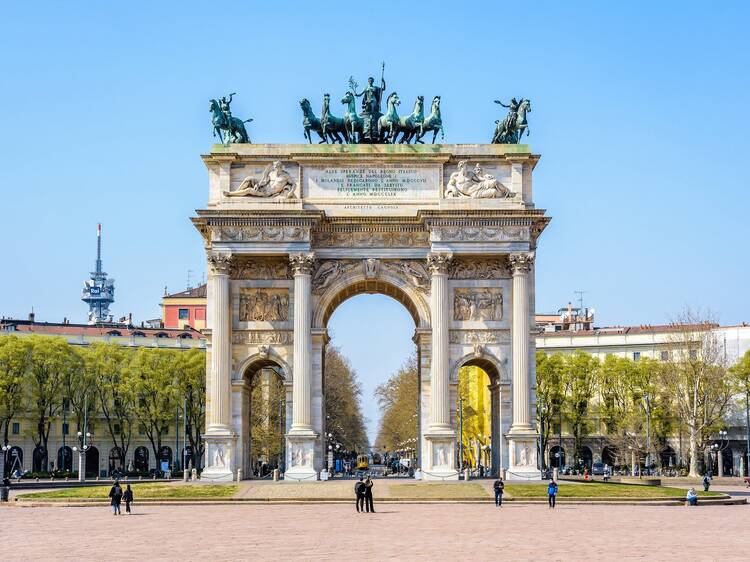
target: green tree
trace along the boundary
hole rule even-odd
[[[417,363],[416,355],[412,355],[396,373],[376,388],[375,395],[382,413],[378,434],[377,443],[390,451],[406,448],[416,448],[417,442],[419,395]]]
[[[125,459],[131,443],[134,412],[131,395],[124,386],[125,373],[132,351],[123,348],[117,344],[96,342],[88,348],[84,358],[87,370],[94,377],[97,382],[96,388],[98,397],[98,403],[106,423],[109,436],[119,456],[120,467],[125,467]]]
[[[163,436],[174,421],[178,400],[178,371],[180,366],[179,351],[154,348],[140,348],[134,354],[125,371],[122,394],[127,395],[129,402],[134,409],[137,421],[142,425],[151,444],[155,459],[159,459]]]
[[[78,365],[79,357],[67,342],[60,338],[34,335],[29,338],[31,348],[29,368],[29,382],[31,397],[32,411],[36,419],[36,428],[32,434],[34,442],[41,452],[41,471],[48,471],[48,442],[52,421],[56,418],[62,407],[62,392],[65,379]]]
[[[3,437],[2,444],[7,444],[11,422],[21,409],[25,389],[25,385],[30,363],[31,348],[29,339],[12,335],[0,338],[0,431]]]
[[[565,360],[562,354],[558,353],[548,355],[542,351],[536,351],[536,401],[537,420],[539,425],[541,450],[546,452],[548,445],[553,425],[558,418],[563,400],[563,377]],[[544,455],[542,461],[544,462]]]
[[[730,369],[734,391],[742,397],[744,402],[746,422],[750,428],[750,349],[744,355],[741,360]],[[750,451],[747,450],[745,466],[750,466]]]
[[[285,399],[285,389],[281,378],[274,370],[267,368],[259,371],[254,375],[251,390],[251,429],[252,449],[255,459],[263,458],[271,466],[275,459],[280,459],[283,453],[283,419],[284,414],[283,403]]]
[[[333,439],[341,444],[345,450],[351,451],[362,450],[368,448],[369,442],[365,427],[365,421],[361,406],[361,386],[353,369],[347,358],[343,356],[338,348],[329,345],[325,351],[324,386],[326,425],[326,432],[332,433]]]
[[[178,386],[180,399],[184,401],[185,415],[187,420],[186,427],[187,436],[193,455],[193,466],[201,470],[205,444],[202,439],[202,434],[205,428],[206,402],[206,355],[202,350],[193,348],[181,353],[179,357],[180,363],[178,370]]]
[[[95,376],[88,368],[86,359],[89,352],[89,348],[74,349],[75,361],[71,368],[63,378],[63,394],[68,400],[70,408],[75,418],[77,431],[84,432],[84,423],[86,419],[91,419],[97,410],[97,398],[96,387],[98,382]]]
[[[573,441],[574,464],[578,466],[583,438],[590,433],[592,425],[590,417],[590,408],[595,389],[595,383],[598,377],[597,373],[599,366],[599,360],[586,353],[578,351],[565,357],[562,381],[563,380],[567,405],[567,419],[570,424]]]

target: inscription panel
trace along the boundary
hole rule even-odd
[[[409,164],[392,163],[394,164],[365,164],[346,166],[304,166],[303,171],[303,196],[311,198],[332,199],[340,198],[345,199],[350,203],[354,200],[375,198],[392,200],[438,198],[441,178],[440,168],[436,166],[417,166]]]

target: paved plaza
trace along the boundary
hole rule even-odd
[[[9,507],[0,509],[3,560],[34,560],[59,559],[96,560],[113,559],[186,560],[196,559],[227,560],[271,559],[278,560],[391,560],[563,560],[635,558],[655,560],[747,560],[748,552],[746,533],[750,506],[712,507],[586,506],[560,506],[552,512],[546,506],[510,505],[498,510],[491,503],[479,505],[457,504],[383,504],[376,515],[357,514],[351,505],[282,505],[136,506],[133,516],[114,517],[107,506],[75,508],[33,508]]]

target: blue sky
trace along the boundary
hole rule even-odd
[[[685,305],[712,309],[724,324],[750,320],[747,208],[750,202],[746,169],[750,120],[748,108],[748,4],[741,2],[527,2],[421,3],[380,2],[362,11],[360,3],[277,3],[134,2],[123,3],[39,2],[5,4],[0,25],[0,184],[3,224],[0,314],[24,317],[33,305],[40,319],[85,321],[86,306],[79,299],[81,283],[93,266],[96,222],[104,223],[104,268],[118,281],[114,313],[142,319],[159,316],[158,302],[165,285],[172,291],[184,288],[189,268],[197,279],[204,270],[201,240],[187,219],[206,201],[207,177],[200,157],[212,143],[207,99],[237,91],[235,115],[256,120],[248,127],[253,142],[303,142],[298,99],[308,97],[317,108],[323,93],[344,94],[350,73],[361,83],[385,60],[387,82],[410,108],[416,95],[441,95],[447,142],[487,142],[499,112],[492,99],[522,96],[532,99],[530,144],[542,157],[535,173],[535,202],[555,217],[540,242],[537,271],[538,310],[553,311],[585,289],[585,304],[596,307],[598,324],[664,323]],[[381,379],[404,360],[389,349],[409,352],[410,340],[395,347],[378,339],[379,355],[394,355],[392,365],[374,367],[361,358],[373,341],[361,338],[348,341],[345,349],[364,379]],[[382,297],[353,301],[359,314],[335,314],[332,329],[338,334],[359,332],[361,315],[385,314]],[[389,318],[411,335],[410,319],[402,311]]]

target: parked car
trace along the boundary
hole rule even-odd
[[[591,474],[594,476],[603,476],[604,474],[604,465],[603,463],[599,463],[598,462],[592,464]]]

